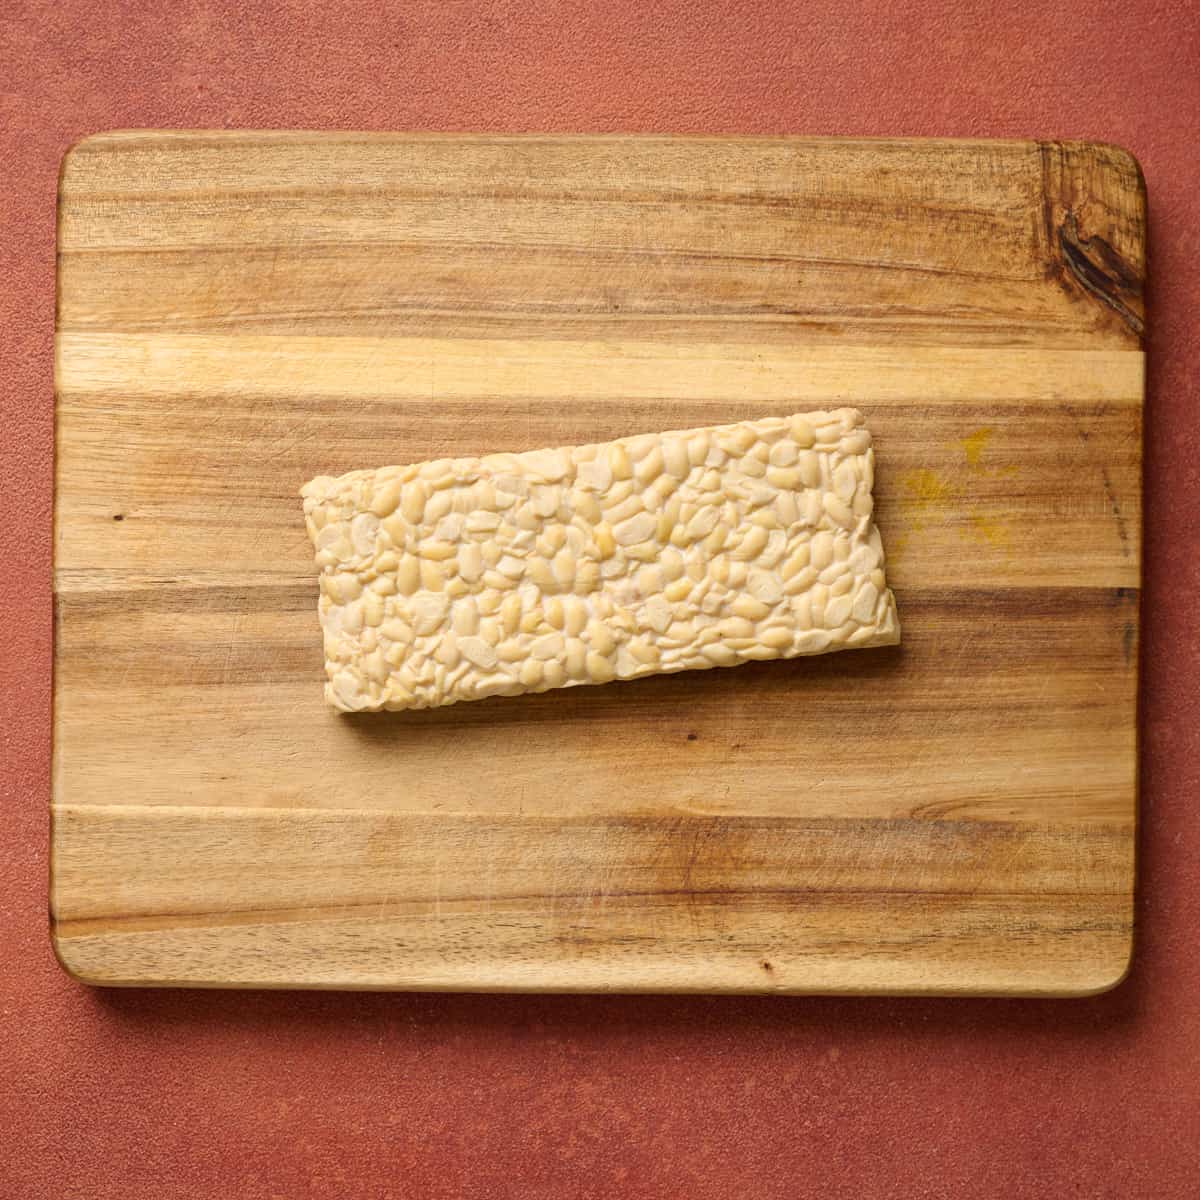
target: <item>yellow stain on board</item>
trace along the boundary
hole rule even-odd
[[[904,479],[905,488],[914,502],[922,506],[938,506],[954,497],[956,490],[951,484],[941,478],[933,471],[924,468],[908,473]]]
[[[982,477],[1010,476],[1018,470],[1017,465],[987,466],[985,459],[996,430],[992,427],[980,427],[952,445],[962,453],[962,464],[947,475],[926,467],[906,472],[901,478],[900,509],[905,518],[906,531],[893,540],[889,555],[894,559],[905,550],[911,533],[920,533],[933,522],[956,523],[963,539],[1006,552],[1011,547],[1008,523],[993,511],[989,512],[972,499],[972,481]]]
[[[928,518],[941,514],[958,499],[959,491],[953,484],[927,467],[905,473],[901,481],[903,489],[902,506],[913,528],[918,530],[923,529]]]
[[[967,465],[972,468],[981,467],[983,454],[995,431],[992,427],[984,427],[977,430],[961,441]]]
[[[970,529],[975,534],[975,539],[993,547],[1006,549],[1009,544],[1009,534],[1007,526],[1001,522],[989,520],[977,512],[969,515]]]

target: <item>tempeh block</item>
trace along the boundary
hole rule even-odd
[[[872,520],[873,449],[860,412],[841,409],[709,428],[634,436],[603,444],[444,460],[315,478],[302,489],[307,526],[316,549],[329,702],[343,711],[409,709],[671,672],[899,642],[894,596],[886,586],[882,545]]]

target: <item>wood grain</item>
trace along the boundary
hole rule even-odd
[[[60,199],[53,923],[63,965],[91,983],[265,986],[1082,994],[1113,985],[1124,972],[1131,944],[1140,539],[1144,196],[1135,162],[1111,146],[1002,142],[127,133],[87,139],[65,160]],[[315,579],[296,492],[311,475],[441,456],[584,442],[837,404],[861,406],[876,436],[878,515],[905,631],[902,647],[402,714],[342,718],[323,706]]]

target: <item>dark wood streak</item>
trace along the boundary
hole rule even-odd
[[[93,917],[58,919],[58,936],[69,938],[114,932],[161,931],[190,928],[220,928],[228,925],[360,921],[373,923],[395,919],[397,915],[439,903],[446,907],[470,909],[487,904],[494,906],[526,906],[537,912],[546,901],[587,903],[590,894],[535,892],[499,895],[471,894],[438,899],[432,896],[388,900],[372,899],[354,903],[282,908],[157,912],[152,914],[115,912]],[[678,900],[698,901],[713,907],[739,907],[747,902],[761,906],[765,900],[784,906],[801,906],[817,897],[849,902],[881,896],[937,901],[990,900],[998,904],[1121,897],[1122,889],[1040,890],[1035,893],[1019,890],[983,890],[967,887],[954,889],[805,887],[783,888],[736,887],[703,889],[685,888],[619,889],[604,893],[606,902],[652,905],[655,901],[673,907]],[[1128,929],[1128,921],[1099,918],[1078,928]],[[696,939],[702,941],[705,935],[697,930]],[[654,934],[645,934],[645,940],[654,941]]]
[[[338,719],[368,741],[386,740],[430,726],[491,724],[536,715],[548,723],[623,714],[641,706],[658,721],[665,715],[660,705],[715,703],[757,693],[764,702],[795,703],[798,689],[818,687],[831,691],[823,703],[838,707],[845,680],[896,679],[905,656],[919,656],[935,674],[957,675],[953,663],[942,661],[945,644],[958,644],[984,621],[992,628],[990,647],[1017,671],[1049,666],[1080,671],[1101,670],[1118,649],[1111,640],[1119,631],[1107,617],[1113,607],[1137,607],[1138,591],[1129,587],[981,588],[905,589],[898,594],[906,620],[905,646],[762,663],[705,673],[699,679],[671,674],[605,688],[487,701],[431,711],[350,715]],[[76,647],[72,668],[76,681],[90,678],[103,688],[115,677],[125,686],[160,681],[165,670],[193,687],[258,685],[265,670],[280,684],[307,682],[317,697],[323,681],[315,585],[262,585],[66,591],[54,597],[59,644]],[[270,617],[296,614],[265,643],[254,631],[237,632],[235,618],[251,611]],[[114,635],[114,622],[134,610],[144,620],[139,638],[133,645]],[[938,698],[913,695],[907,700],[911,714],[942,703]],[[1011,697],[1008,716],[1042,704],[1041,699]],[[1077,702],[1105,709],[1112,699],[1102,694]],[[212,619],[202,630],[179,622],[198,617]]]
[[[141,613],[245,613],[248,606],[264,613],[312,611],[315,629],[318,592],[316,582],[292,585],[248,583],[245,587],[183,585],[175,587],[158,580],[153,587],[112,588],[108,590],[61,590],[55,597],[67,616],[74,618],[126,615],[134,605]],[[999,613],[1024,618],[1107,609],[1114,600],[1134,597],[1138,589],[1089,586],[997,587],[982,588],[948,587],[936,588],[904,588],[905,605],[946,613]]]
[[[1123,554],[1127,559],[1131,554],[1131,541],[1128,528],[1128,524],[1117,498],[1108,467],[1103,465],[1101,472],[1106,498],[1110,505],[1115,519]]]
[[[1088,291],[1114,310],[1139,338],[1145,334],[1145,321],[1130,305],[1135,301],[1140,306],[1143,293],[1142,280],[1107,241],[1097,235],[1086,237],[1080,236],[1077,215],[1069,211],[1058,231],[1058,242],[1063,261],[1073,277]]]
[[[240,614],[256,610],[265,614],[292,612],[311,612],[316,630],[319,590],[314,576],[311,583],[292,585],[248,583],[245,587],[183,585],[173,586],[166,580],[158,581],[152,586],[71,591],[61,589],[54,598],[61,615],[69,619],[119,617],[135,610],[145,614],[220,613]]]

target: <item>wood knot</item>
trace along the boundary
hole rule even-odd
[[[1145,325],[1142,315],[1143,282],[1139,273],[1103,238],[1097,235],[1087,237],[1081,236],[1076,212],[1068,210],[1058,228],[1058,244],[1063,263],[1070,276],[1119,315],[1124,322],[1140,337],[1144,334]]]

